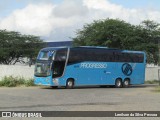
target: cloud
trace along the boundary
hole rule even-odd
[[[78,16],[76,17],[87,15],[85,14],[89,12],[88,11],[87,6],[83,6],[83,1],[81,0],[65,0],[62,2],[63,3],[55,7],[54,11],[54,15],[57,17],[67,18],[71,17],[75,17]]]
[[[46,2],[36,3],[29,3],[25,8],[14,10],[11,14],[4,18],[0,18],[0,28],[2,29],[13,30],[18,31],[24,34],[31,34],[46,37],[48,42],[48,40],[56,41],[63,40],[61,41],[68,40],[69,40],[69,37],[73,37],[75,34],[76,29],[82,28],[82,27],[85,23],[89,23],[95,20],[103,19],[108,18],[118,18],[124,20],[133,24],[138,24],[142,21],[148,19],[150,19],[156,21],[160,21],[160,12],[155,10],[145,9],[132,9],[124,8],[123,6],[111,3],[109,0],[65,0],[60,3],[52,3],[51,1],[44,3]]]
[[[118,18],[124,20],[133,24],[138,24],[142,21],[148,19],[154,20],[158,22],[160,19],[160,12],[158,11],[156,11],[148,9],[132,9],[124,8],[123,6],[114,4],[112,3],[108,0],[84,0],[84,4],[91,10],[89,11],[95,11],[95,13],[102,13],[98,16],[94,18],[97,19],[98,17],[103,18],[109,17],[110,18]]]
[[[9,16],[3,19],[0,23],[1,28],[11,30],[15,30],[19,31],[23,33],[29,34],[40,35],[48,35],[51,30],[52,30],[52,25],[51,27],[52,22],[52,18],[51,14],[54,7],[53,5],[43,5],[45,4],[33,5],[31,4],[26,7],[27,8],[16,10]]]

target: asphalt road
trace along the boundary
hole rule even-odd
[[[155,111],[160,110],[160,93],[157,93],[153,91],[155,86],[149,85],[144,85],[140,86],[133,86],[129,88],[110,88],[88,87],[83,87],[72,89],[66,89],[62,88],[54,89],[47,87],[27,87],[7,88],[0,88],[0,111],[82,111],[103,111],[101,110],[108,111]]]

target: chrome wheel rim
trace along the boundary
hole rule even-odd
[[[124,82],[125,85],[129,85],[129,82],[127,81]]]

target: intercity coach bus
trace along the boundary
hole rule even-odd
[[[118,88],[125,87],[129,87],[129,85],[142,84],[144,83],[145,76],[146,56],[145,52],[139,51],[133,51],[125,50],[113,49],[102,47],[95,47],[83,46],[81,47],[53,47],[45,48],[41,49],[39,53],[36,61],[34,77],[34,83],[37,85],[42,85],[49,86],[53,87],[64,86],[67,88],[72,88],[76,86],[101,85],[99,86],[108,85],[113,85]]]

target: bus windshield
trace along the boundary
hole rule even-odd
[[[52,59],[53,55],[54,55],[54,51],[40,51],[40,52],[37,58],[39,60],[48,60]]]
[[[38,76],[45,77],[50,75],[50,65],[49,65],[47,61],[47,63],[37,62],[35,66],[35,76]]]

